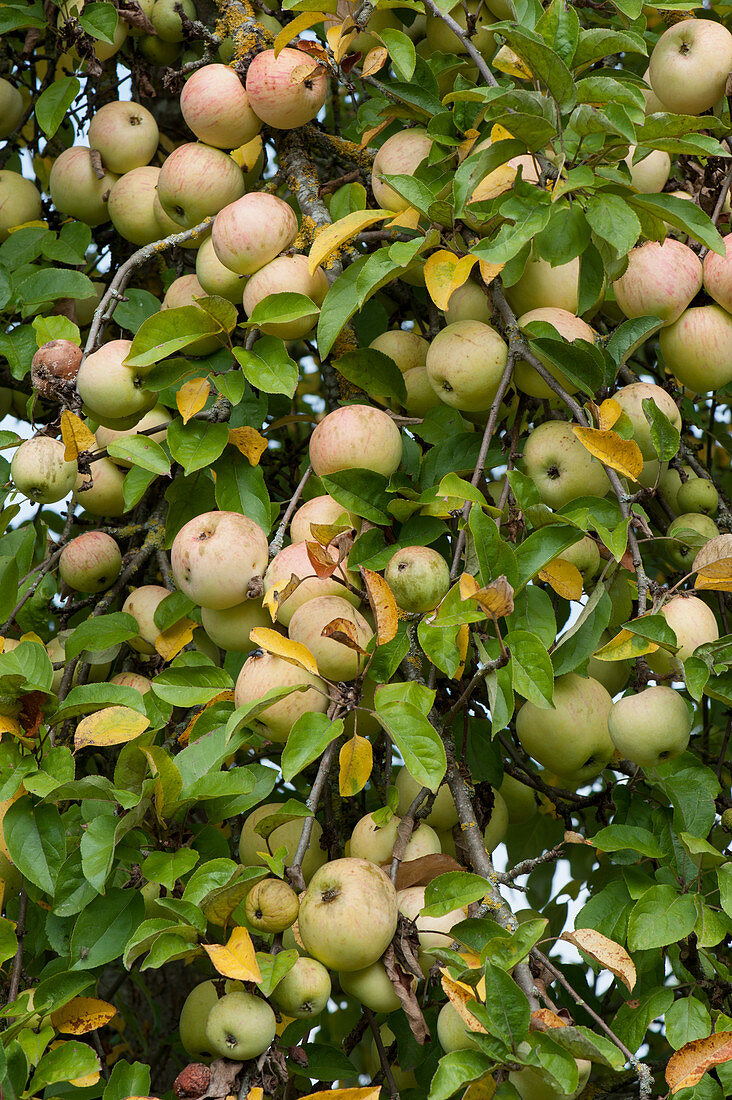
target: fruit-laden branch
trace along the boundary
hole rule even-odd
[[[464,45],[469,55],[477,67],[486,84],[494,88],[498,83],[480,51],[475,47],[471,40],[457,22],[447,12],[443,12],[433,0],[424,0],[425,7],[433,16],[442,20],[449,29]]]

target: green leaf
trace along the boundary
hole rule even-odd
[[[81,342],[79,327],[64,316],[56,315],[50,316],[38,316],[33,318],[32,325],[37,334],[37,339],[39,347],[43,344],[52,340],[62,339],[67,340],[79,346]]]
[[[440,1059],[438,1067],[432,1079],[427,1100],[447,1100],[467,1084],[483,1077],[493,1068],[495,1062],[488,1056],[478,1051],[468,1050],[460,1050],[443,1055]]]
[[[35,105],[35,115],[39,126],[48,139],[53,137],[64,119],[68,110],[78,95],[81,87],[80,82],[75,76],[58,78],[40,94]],[[116,10],[114,14],[116,23]]]
[[[383,475],[369,470],[351,470],[342,471],[321,477],[321,482],[325,491],[330,495],[345,509],[375,524],[390,525],[392,521],[388,511],[390,499],[385,490],[387,482]]]
[[[416,781],[436,791],[446,771],[447,764],[444,746],[437,732],[418,707],[409,702],[381,702],[380,692],[376,693],[376,718],[395,743],[410,773]]]
[[[297,364],[290,358],[283,340],[272,335],[259,337],[255,345],[257,352],[238,347],[234,348],[234,355],[240,365],[245,378],[256,388],[266,393],[281,394],[291,398],[296,390],[299,376]]]
[[[511,672],[514,690],[540,707],[551,707],[553,700],[554,672],[551,659],[544,644],[537,635],[525,630],[512,630],[504,637],[504,643],[510,653],[509,668]]]
[[[388,28],[378,31],[377,35],[387,48],[397,74],[405,81],[411,81],[416,63],[416,53],[414,45],[410,38],[403,31]]]
[[[643,412],[650,426],[652,444],[661,462],[667,462],[677,454],[680,443],[680,430],[673,425],[665,414],[661,411],[653,400],[645,397],[642,402]]]
[[[150,1091],[150,1067],[144,1063],[135,1062],[131,1064],[121,1059],[114,1064],[103,1093],[103,1100],[125,1100],[132,1095],[148,1095]]]
[[[428,884],[425,891],[425,903],[422,914],[428,917],[442,917],[456,909],[465,907],[473,902],[482,900],[491,890],[490,884],[481,876],[464,871],[457,871],[440,875]]]
[[[682,940],[693,931],[697,916],[693,896],[688,894],[679,894],[673,887],[666,885],[658,885],[650,888],[636,904],[630,915],[628,931],[628,946],[631,951],[664,947]]]
[[[151,882],[159,883],[169,891],[173,890],[178,879],[182,878],[192,870],[200,858],[199,853],[189,848],[182,848],[173,853],[153,852],[142,862],[140,870],[143,876]]]
[[[319,306],[304,294],[289,292],[270,293],[256,305],[248,320],[248,325],[281,324],[292,322],[307,317],[312,317],[315,324],[315,318],[319,311]]]
[[[170,462],[160,444],[151,438],[138,435],[111,441],[106,448],[110,457],[124,459],[136,466],[157,475],[170,475]]]
[[[82,299],[89,297],[95,292],[91,281],[81,272],[63,268],[46,268],[41,270],[37,270],[21,281],[17,289],[26,307],[34,307],[63,298]]]
[[[573,76],[568,67],[557,53],[543,42],[538,36],[519,27],[501,24],[499,32],[513,51],[526,62],[536,80],[547,88],[561,111],[570,111],[576,101],[576,90]]]
[[[530,1019],[530,1009],[527,999],[511,976],[500,968],[490,963],[485,963],[485,1005],[479,1016],[493,1038],[499,1038],[511,1051],[516,1051],[519,1045],[528,1035]]]
[[[333,366],[345,378],[363,390],[370,396],[380,400],[394,398],[403,404],[406,397],[406,391],[402,373],[391,358],[378,350],[369,348],[362,348],[355,351],[348,352],[333,362]]]
[[[615,1044],[604,1036],[592,1031],[588,1028],[579,1026],[570,1026],[553,1029],[552,1038],[560,1045],[566,1049],[576,1058],[584,1058],[617,1071],[621,1070],[625,1064],[625,1057]]]
[[[43,1055],[29,1084],[29,1090],[33,1092],[58,1083],[66,1083],[99,1070],[99,1059],[89,1044],[73,1041],[63,1041]]]
[[[4,837],[11,859],[22,875],[46,894],[53,895],[58,874],[66,856],[66,833],[58,810],[55,806],[44,804],[36,805],[25,795],[11,804],[3,819]]]
[[[710,217],[696,204],[669,194],[650,194],[634,195],[627,201],[635,207],[667,222],[672,228],[680,230],[718,254],[724,256],[725,252],[725,244]]]
[[[282,775],[285,782],[289,782],[309,764],[320,757],[330,743],[342,734],[344,723],[342,719],[332,721],[324,714],[313,712],[301,715],[294,724],[282,751],[281,764]]]
[[[202,336],[221,334],[225,331],[219,322],[197,305],[190,305],[181,307],[161,310],[144,321],[134,336],[131,348],[125,362],[130,367],[150,367],[170,355],[191,345]],[[93,288],[88,291],[87,297],[93,292]]]
[[[720,894],[720,901],[725,913],[732,918],[732,863],[728,862],[717,869],[717,877]]]
[[[631,633],[656,643],[668,651],[675,652],[679,646],[675,633],[662,614],[652,614],[624,623],[623,628]]]
[[[152,682],[152,691],[159,698],[176,706],[188,707],[205,705],[223,691],[232,689],[232,679],[226,670],[209,665],[165,668]]]
[[[258,985],[264,996],[269,997],[272,991],[293,967],[299,958],[298,950],[293,949],[289,950],[283,950],[274,955],[260,951],[255,953],[262,977],[262,981]]]
[[[121,956],[132,934],[144,918],[144,900],[138,891],[114,888],[88,905],[78,917],[71,934],[69,951],[73,970],[92,969],[113,961]]]
[[[83,653],[101,653],[113,646],[137,636],[139,632],[137,621],[130,615],[121,611],[90,618],[79,624],[65,641],[65,654],[68,661]]]
[[[228,448],[215,464],[216,479],[215,492],[216,504],[223,510],[233,511],[247,516],[258,524],[265,532],[269,532],[272,522],[270,500],[261,466],[252,466],[246,458],[233,448]]]
[[[516,587],[522,587],[550,562],[565,550],[583,537],[582,532],[575,527],[571,527],[565,524],[552,524],[533,532],[517,546],[515,553],[519,572],[519,583]]]
[[[114,44],[114,35],[117,28],[118,18],[116,7],[112,4],[97,0],[86,3],[79,17],[80,24],[84,30],[94,38],[104,41],[110,44]]]
[[[588,197],[586,209],[587,220],[596,236],[611,246],[617,255],[626,255],[637,241],[641,231],[640,221],[630,205],[631,200],[626,201],[617,195],[605,191]],[[675,200],[680,203],[684,200]]]
[[[105,883],[111,871],[115,850],[115,837],[117,818],[99,815],[90,821],[81,837],[80,848],[83,874],[98,893],[103,893]]]
[[[623,825],[618,824],[605,827],[592,837],[592,843],[599,851],[612,852],[631,850],[653,859],[663,858],[664,852],[655,836],[648,830],[639,826]]]
[[[229,442],[228,427],[225,423],[210,423],[205,421],[191,420],[185,425],[181,419],[175,419],[169,424],[167,436],[169,448],[173,459],[181,464],[185,475],[210,466],[220,457]]]
[[[675,1051],[689,1042],[707,1037],[711,1032],[711,1018],[707,1007],[699,1000],[693,996],[682,996],[668,1009],[665,1015],[665,1034],[667,1040]]]

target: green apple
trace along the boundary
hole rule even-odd
[[[297,918],[299,907],[298,895],[285,881],[273,878],[268,878],[254,885],[248,894],[245,903],[245,911],[248,923],[256,930],[270,934],[279,933],[292,926]]]
[[[537,810],[536,796],[533,789],[505,772],[498,790],[507,809],[509,825],[524,824],[533,818]]]
[[[354,997],[362,1004],[377,1013],[389,1013],[400,1008],[401,1003],[382,961],[377,961],[359,971],[342,971],[338,972],[339,984],[344,992]]]
[[[380,865],[391,864],[392,853],[401,819],[394,814],[385,825],[377,826],[374,822],[372,812],[360,819],[352,831],[350,842],[350,854],[354,857],[369,860]],[[441,851],[439,839],[434,829],[424,822],[418,823],[411,836],[403,857],[404,862],[427,855],[437,854]]]
[[[643,400],[650,399],[679,431],[682,425],[680,412],[672,397],[658,385],[641,382],[630,384],[617,391],[613,396],[613,400],[619,404],[622,410],[630,419],[633,429],[633,438],[639,447],[644,459],[656,459],[657,455],[651,439],[651,429],[643,408]]]
[[[437,791],[430,813],[423,820],[435,830],[448,830],[458,823],[458,815],[448,786],[444,783]],[[397,811],[400,816],[405,815],[414,799],[422,788],[422,784],[418,783],[411,775],[405,766],[396,773],[395,786],[399,797]]]
[[[312,958],[300,957],[271,993],[271,1000],[285,1015],[298,1019],[309,1019],[320,1014],[326,1006],[331,994],[331,980],[327,969],[323,964]]]
[[[709,606],[698,597],[682,595],[674,597],[661,607],[660,612],[674,632],[680,648],[675,655],[661,648],[646,656],[646,660],[652,670],[660,675],[681,671],[683,663],[700,645],[718,640],[719,628],[715,617]]]
[[[478,321],[459,321],[447,326],[432,340],[427,357],[426,368],[433,388],[442,402],[460,410],[480,411],[489,409],[497,391],[507,362],[508,348],[502,336],[491,326]]]
[[[572,776],[588,782],[603,770],[613,755],[614,747],[608,731],[608,717],[612,704],[611,696],[599,682],[591,678],[571,673],[556,678],[554,689],[554,703],[551,709],[541,708],[531,701],[526,701],[519,711],[516,720],[517,734],[524,750],[546,769],[560,776]]]
[[[450,1053],[462,1050],[480,1050],[480,1044],[473,1036],[455,1007],[448,1001],[441,1009],[437,1019],[437,1035],[439,1043],[445,1052]]]
[[[214,1055],[234,1061],[245,1061],[256,1057],[264,1052],[271,1044],[276,1034],[276,1019],[273,1010],[265,1000],[242,990],[226,994],[210,1008],[205,1029],[209,1047]]]
[[[303,819],[299,818],[277,826],[266,839],[254,831],[257,824],[278,811],[284,803],[272,802],[258,806],[246,819],[242,828],[239,845],[239,859],[244,866],[267,866],[260,853],[274,853],[279,848],[284,846],[287,850],[285,862],[291,865],[296,852],[303,825]],[[303,860],[302,871],[306,882],[326,860],[326,855],[319,845],[323,830],[317,819],[313,824],[310,843]]]
[[[212,1057],[213,1051],[206,1034],[206,1025],[210,1010],[219,1000],[214,981],[205,981],[194,987],[184,1002],[179,1021],[179,1033],[182,1045],[189,1056],[195,1060]]]
[[[696,476],[692,476],[681,485],[676,498],[679,510],[683,513],[701,513],[708,516],[714,516],[718,510],[719,500],[719,494],[713,482],[709,479]]]
[[[385,570],[384,577],[392,591],[399,607],[406,611],[416,613],[425,613],[436,608],[447,593],[450,585],[450,570],[443,556],[432,548],[424,546],[411,546],[401,548],[390,560]]]
[[[489,819],[484,830],[484,843],[486,851],[490,854],[504,839],[509,823],[508,809],[502,796],[498,790],[493,789],[494,805]]]
[[[682,696],[670,686],[651,686],[636,694],[625,696],[614,703],[608,721],[608,729],[614,745],[624,758],[644,768],[653,768],[680,755],[687,748],[691,729],[691,720],[688,708]]]
[[[370,343],[369,347],[380,352],[393,360],[403,375],[411,369],[425,366],[429,345],[428,341],[414,331],[399,329],[387,331],[379,335]]]
[[[510,1072],[508,1076],[509,1082],[514,1086],[522,1100],[576,1100],[585,1089],[591,1070],[591,1062],[579,1058],[577,1062],[579,1078],[577,1089],[569,1094],[559,1093],[551,1082],[549,1078],[538,1071],[530,1068]]]
[[[582,496],[605,496],[610,487],[607,475],[601,463],[586,450],[574,433],[570,424],[563,421],[550,420],[539,425],[529,434],[524,451],[523,460],[525,472],[534,482],[544,503],[554,509],[558,509],[570,501]]]
[[[675,540],[666,544],[667,554],[675,566],[680,570],[687,572],[691,569],[696,554],[703,544],[719,534],[719,530],[713,520],[708,516],[701,513],[682,514],[670,523],[667,532],[668,539]]]

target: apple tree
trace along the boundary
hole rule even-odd
[[[728,5],[596,0],[7,0],[0,5],[0,375],[2,494],[0,521],[0,1095],[6,1100],[159,1098],[518,1100],[732,1096],[732,630],[732,267],[730,227],[732,52]]]

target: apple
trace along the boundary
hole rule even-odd
[[[358,594],[348,590],[342,582],[346,578],[354,585],[358,583],[358,577],[348,571],[344,562],[336,568],[331,578],[318,578],[308,555],[307,542],[291,543],[278,553],[271,561],[264,576],[264,589],[266,594],[273,588],[284,589],[294,574],[301,581],[291,595],[277,606],[277,620],[288,628],[295,611],[310,600],[323,596],[336,596],[346,600],[354,607],[358,607],[361,601]],[[325,551],[334,563],[338,562],[339,553],[336,547],[331,546]]]
[[[393,419],[384,411],[367,405],[355,404],[339,407],[326,415],[316,426],[310,438],[309,455],[313,470],[317,476],[329,475],[343,470],[367,468],[388,478],[398,469],[402,458],[402,442],[400,432]]]
[[[444,784],[437,791],[431,811],[423,821],[434,829],[440,831],[452,828],[458,821],[458,816],[448,785]],[[412,777],[406,767],[401,767],[396,775],[395,785],[398,796],[397,812],[400,816],[404,816],[423,786]]]
[[[446,321],[448,325],[461,321],[477,321],[488,325],[492,319],[492,309],[491,304],[483,288],[471,279],[470,279],[451,293],[445,315]]]
[[[704,393],[721,388],[732,380],[732,316],[716,304],[687,308],[674,323],[662,329],[659,336],[661,354],[667,367],[675,376],[680,384],[697,393]]]
[[[617,661],[604,661],[591,656],[587,668],[587,675],[595,679],[604,686],[612,698],[623,691],[626,686],[633,668],[633,663],[632,659]],[[613,638],[616,628],[604,631],[599,640],[598,647],[602,647]]]
[[[347,857],[328,862],[316,872],[300,899],[299,934],[308,953],[330,969],[348,971],[361,970],[375,962],[382,956],[396,931],[398,914],[396,891],[389,877],[374,863],[360,858]]]
[[[284,687],[298,688],[304,685],[308,690],[294,690],[282,699],[270,705],[257,716],[256,723],[270,740],[282,744],[286,742],[293,725],[305,713],[326,713],[330,701],[325,683],[298,665],[270,653],[256,652],[245,661],[240,671],[235,687],[235,705],[239,707],[256,702],[273,689]]]
[[[233,607],[247,598],[249,585],[252,580],[262,576],[266,568],[268,557],[268,545],[265,533],[259,525],[246,516],[230,511],[214,511],[201,514],[186,523],[175,537],[171,552],[171,566],[178,587],[200,606],[218,610]]]
[[[42,212],[41,196],[36,186],[17,172],[4,169],[0,171],[0,244],[7,239],[11,230],[20,225],[40,219]]]
[[[277,934],[292,926],[298,915],[299,907],[298,896],[290,886],[280,879],[268,878],[256,883],[248,893],[245,903],[245,912],[248,923],[257,930],[269,934]]]
[[[398,828],[402,820],[394,814],[385,825],[377,826],[374,822],[374,813],[368,813],[358,821],[351,834],[350,841],[350,855],[357,858],[367,859],[379,865],[391,864]],[[427,855],[439,854],[441,850],[438,837],[434,829],[427,824],[417,822],[402,858],[404,862]]]
[[[687,245],[668,237],[662,243],[648,241],[632,249],[628,256],[628,264],[624,274],[612,284],[615,298],[626,317],[657,316],[666,326],[677,320],[702,287],[702,265],[697,255]]]
[[[216,255],[211,237],[209,235],[198,248],[196,256],[196,273],[199,283],[205,294],[212,295],[217,295],[239,306],[242,300],[242,294],[245,283],[243,278],[222,264]]]
[[[245,189],[243,174],[236,162],[224,151],[207,145],[196,143],[188,143],[177,147],[171,152],[163,164],[158,181],[158,197],[163,210],[176,224],[185,228],[191,228],[199,224],[208,216],[215,215],[242,196]]]
[[[25,441],[15,451],[10,467],[11,478],[19,492],[29,499],[39,504],[48,504],[57,502],[65,498],[73,489],[77,475],[77,462],[65,460],[65,444],[61,441],[47,436],[39,435]]]
[[[425,129],[418,127],[400,131],[388,138],[379,149],[373,163],[371,175],[371,183],[375,201],[381,209],[399,212],[407,209],[410,203],[381,178],[386,175],[413,175],[417,167],[428,155],[432,147],[432,140]]]
[[[128,645],[135,650],[146,655],[151,655],[155,653],[155,642],[161,632],[159,627],[154,623],[154,614],[161,602],[170,594],[167,588],[157,585],[148,584],[135,589],[126,599],[122,607],[122,612],[131,615],[137,622],[139,635],[128,640]]]
[[[251,109],[266,125],[279,130],[288,130],[305,125],[317,116],[326,99],[328,86],[327,70],[302,51],[285,47],[276,55],[273,49],[258,52],[249,66],[246,79],[246,91]]]
[[[681,513],[701,513],[708,516],[714,516],[718,510],[719,500],[719,494],[714,484],[710,479],[696,476],[692,476],[681,485],[676,496],[676,502]]]
[[[601,557],[596,540],[589,536],[585,536],[562,552],[555,560],[563,560],[575,565],[581,574],[585,587],[594,577],[600,569]]]
[[[347,681],[355,678],[364,667],[366,656],[335,638],[324,636],[322,632],[334,620],[341,619],[350,626],[350,630],[355,636],[360,649],[364,650],[373,636],[373,630],[363,616],[346,600],[339,596],[322,596],[308,601],[298,608],[293,615],[289,625],[289,635],[291,639],[305,645],[315,658],[321,676],[332,681]],[[344,634],[345,629],[338,627]]]
[[[664,414],[674,427],[681,430],[682,422],[679,410],[671,395],[656,384],[640,382],[630,384],[619,389],[612,396],[630,420],[633,428],[633,438],[639,447],[644,460],[656,460],[657,456],[651,437],[651,429],[643,408],[643,401],[649,399]]]
[[[669,686],[651,686],[636,694],[625,696],[614,703],[608,721],[608,729],[615,747],[625,759],[644,768],[653,768],[664,762],[675,758],[685,751],[688,745],[691,729],[691,719],[688,708],[681,695]]]
[[[649,79],[653,91],[666,110],[678,114],[698,115],[712,107],[724,95],[726,82],[732,67],[732,35],[722,24],[705,19],[689,18],[675,24],[664,31],[651,53],[649,68]]]
[[[432,340],[427,357],[426,367],[433,389],[444,403],[461,410],[479,411],[489,409],[496,393],[507,362],[508,348],[500,334],[491,326],[475,321],[462,321],[447,326]]]
[[[133,438],[143,432],[147,432],[146,438],[152,439],[159,443],[164,443],[167,435],[167,427],[172,418],[167,409],[162,405],[158,404],[143,416],[133,427],[125,429],[113,429],[102,425],[96,430],[95,434],[99,448],[105,448],[114,441]],[[126,459],[119,457],[113,457],[112,462],[124,469],[132,468],[133,463]],[[149,433],[149,429],[159,426],[159,431]]]
[[[156,192],[153,202],[153,214],[158,227],[158,237],[162,240],[174,234],[180,234],[183,228],[179,223],[170,218],[161,205],[159,195],[156,188]],[[197,251],[204,240],[209,238],[209,233],[206,229],[178,245],[182,248]]]
[[[215,644],[228,652],[249,653],[257,647],[250,639],[250,633],[254,628],[271,627],[271,618],[259,600],[249,598],[232,608],[218,609],[203,608],[201,614],[203,627],[208,635]]]
[[[505,772],[498,790],[506,806],[509,825],[524,824],[533,818],[537,811],[537,804],[534,790]]]
[[[467,5],[458,4],[449,10],[449,14],[464,32],[467,28],[467,12],[476,19],[476,30],[471,40],[475,47],[490,58],[495,51],[496,46],[495,39],[490,29],[495,20],[493,12],[478,0],[468,0]],[[430,55],[436,52],[461,56],[468,53],[466,43],[455,35],[451,29],[437,16],[427,14],[425,29],[425,39]]]
[[[301,542],[314,540],[312,526],[341,526],[360,529],[361,522],[359,518],[351,516],[340,504],[327,494],[323,494],[312,498],[296,510],[290,522],[290,536],[293,544]]]
[[[220,262],[231,271],[241,275],[253,275],[291,245],[297,235],[298,225],[297,218],[291,206],[277,196],[255,191],[236,199],[220,210],[214,222],[211,239],[215,254]]]
[[[144,695],[151,689],[151,680],[146,676],[133,672],[122,672],[113,676],[109,682],[113,684],[132,688]]]
[[[377,961],[359,971],[338,971],[338,979],[342,990],[376,1013],[390,1013],[400,1008],[401,1003],[382,961]]]
[[[323,270],[319,266],[313,275],[309,274],[307,257],[301,254],[289,255],[284,255],[277,257],[251,275],[244,287],[242,301],[247,317],[251,317],[257,305],[271,295],[281,293],[297,293],[310,298],[319,308],[322,304],[330,286]],[[318,310],[314,311],[296,320],[282,323],[265,322],[260,326],[263,333],[280,337],[286,340],[301,339],[311,332],[318,319]]]
[[[0,78],[0,139],[7,138],[18,126],[25,112],[25,105],[20,91],[4,78]]]
[[[643,75],[643,79],[646,83],[647,87],[641,88],[645,102],[645,114],[648,115],[656,113],[665,113],[667,110],[655,94],[650,86],[648,67]]]
[[[576,1059],[579,1075],[578,1088],[570,1094],[558,1093],[550,1079],[539,1071],[529,1068],[509,1072],[508,1079],[517,1091],[522,1100],[576,1100],[584,1090],[591,1072],[591,1062],[583,1059]]]
[[[402,329],[394,329],[382,333],[370,342],[369,347],[386,355],[392,359],[402,374],[406,374],[409,370],[425,367],[429,345],[428,341],[413,331]]]
[[[434,610],[446,595],[450,586],[450,570],[443,556],[432,548],[424,546],[407,546],[398,550],[389,561],[384,573],[385,579],[392,591],[398,606],[405,611],[415,613],[424,613]]]
[[[236,71],[225,64],[207,64],[191,74],[183,87],[180,97],[180,107],[185,123],[198,139],[208,145],[229,150],[249,143],[261,130],[261,122],[250,106],[246,91]]]
[[[276,827],[266,839],[254,831],[256,826],[265,819],[277,813],[284,804],[281,802],[270,802],[258,806],[246,819],[242,828],[239,844],[239,860],[246,867],[266,866],[265,862],[259,853],[274,854],[278,848],[286,847],[285,863],[291,865],[296,853],[304,822],[304,818],[297,818]],[[318,869],[326,862],[326,855],[320,845],[323,830],[316,818],[313,823],[310,842],[302,864],[302,874],[307,883]]]
[[[441,1007],[437,1020],[437,1038],[443,1050],[448,1053],[464,1050],[480,1050],[480,1044],[473,1036],[469,1028],[452,1003],[449,1001]]]
[[[703,279],[704,287],[710,297],[729,313],[732,312],[732,232],[723,238],[726,248],[726,256],[721,256],[711,251],[705,256],[703,264]]]
[[[194,273],[177,277],[170,285],[163,299],[161,310],[197,305],[196,298],[206,298],[206,293]],[[216,334],[203,336],[186,346],[185,353],[194,357],[210,355],[224,346]]]
[[[82,350],[77,345],[65,339],[46,341],[34,354],[31,364],[31,383],[41,397],[58,402],[59,394],[70,388],[69,384],[75,381],[82,358]]]
[[[671,522],[667,530],[668,538],[676,541],[666,546],[667,554],[675,566],[686,573],[690,571],[694,560],[701,544],[699,540],[707,541],[717,536],[720,532],[713,520],[707,515],[700,513],[688,513],[679,516]],[[693,532],[697,537],[690,536],[688,543],[683,532]]]
[[[198,984],[189,993],[182,1007],[179,1022],[179,1033],[181,1042],[187,1054],[194,1060],[212,1057],[213,1051],[206,1036],[205,1030],[209,1012],[219,999],[214,981],[210,980]]]
[[[155,214],[154,206],[160,169],[153,166],[145,166],[136,168],[122,176],[113,186],[109,195],[108,206],[109,216],[115,229],[127,241],[141,246],[161,239],[163,235]]]
[[[403,1092],[409,1089],[414,1089],[417,1085],[414,1070],[403,1070],[398,1063],[394,1063],[390,1066],[393,1079],[397,1089]],[[363,1056],[367,1071],[371,1077],[381,1070],[381,1061],[375,1038],[373,1037],[364,1050]],[[393,1031],[384,1023],[379,1026],[379,1033],[384,1050],[388,1053],[392,1045],[397,1041]]]
[[[587,783],[599,774],[611,759],[614,749],[608,731],[608,717],[612,703],[611,696],[598,681],[569,672],[555,680],[553,708],[547,709],[541,708],[531,701],[525,701],[516,717],[516,731],[523,749],[543,767],[560,776],[575,776]]]
[[[125,362],[132,345],[130,340],[114,340],[108,342],[84,359],[77,375],[77,390],[85,408],[94,419],[105,424],[129,417],[138,418],[132,422],[136,423],[157,403],[157,393],[143,388],[144,377],[151,368],[127,367]]]
[[[165,41],[156,34],[143,34],[138,41],[138,47],[141,54],[156,66],[172,66],[177,63],[180,53],[179,44]]]
[[[77,324],[82,328],[89,324],[93,318],[95,312],[101,301],[102,297],[107,289],[105,284],[97,280],[93,280],[92,284],[94,291],[88,298],[76,299],[76,310]]]
[[[49,180],[49,189],[52,201],[58,211],[94,227],[109,221],[108,200],[112,187],[119,177],[108,170],[100,180],[97,176],[92,165],[89,147],[73,146],[61,152],[52,165]]]
[[[206,1036],[209,1047],[215,1056],[233,1061],[246,1061],[260,1055],[271,1045],[276,1033],[276,1019],[273,1010],[263,998],[241,990],[225,994],[210,1007],[206,1023]],[[156,0],[156,6],[163,1]]]
[[[117,465],[107,458],[102,458],[91,464],[91,479],[85,474],[79,473],[76,479],[74,494],[74,500],[91,515],[114,518],[123,515],[126,510],[123,492],[124,475]]]
[[[499,791],[493,789],[494,805],[489,819],[484,829],[484,843],[485,849],[490,855],[504,839],[509,824],[508,809]]]
[[[551,325],[557,332],[561,338],[571,343],[578,339],[594,344],[597,335],[586,322],[565,310],[553,307],[535,309],[518,317],[518,325],[522,330],[533,321]],[[555,397],[554,393],[533,367],[524,360],[520,359],[516,362],[513,379],[518,389],[531,396],[549,400]],[[577,387],[550,362],[539,353],[537,357],[549,372],[564,388],[570,394],[577,393]]]
[[[580,496],[592,496],[603,497],[610,487],[607,475],[601,463],[584,448],[567,422],[551,420],[541,423],[531,431],[525,445],[523,459],[525,472],[536,484],[543,503],[556,510]]]
[[[164,43],[178,43],[184,41],[184,32],[180,15],[176,10],[176,3],[179,3],[188,19],[193,20],[197,19],[197,12],[193,0],[155,0],[150,14],[150,18],[157,35]]]
[[[101,531],[87,531],[71,540],[62,550],[59,560],[59,574],[63,582],[74,591],[91,594],[104,591],[112,585],[119,575],[122,565],[122,556],[118,545],[111,536]]]
[[[515,313],[520,316],[536,309],[551,308],[563,310],[571,314],[577,314],[579,295],[580,262],[579,257],[567,263],[552,267],[548,261],[532,254],[527,261],[521,276],[512,286],[505,288],[505,295]]]
[[[671,168],[671,158],[667,152],[659,149],[645,150],[642,158],[634,161],[637,146],[631,145],[628,154],[624,159],[630,171],[631,182],[634,188],[643,193],[658,193],[662,191],[669,177]]]
[[[403,377],[406,390],[406,397],[404,403],[404,407],[409,416],[424,417],[429,410],[440,406],[442,402],[432,386],[426,367],[416,367],[407,371]]]
[[[700,645],[718,640],[719,628],[715,617],[709,606],[696,596],[674,596],[662,606],[660,612],[675,633],[679,649],[675,655],[661,648],[646,656],[646,660],[652,670],[660,675],[681,672],[683,663]]]
[[[421,951],[427,953],[448,948],[453,943],[452,928],[467,918],[467,911],[461,907],[439,917],[421,915],[421,911],[425,906],[425,886],[411,886],[398,892],[397,899],[399,911],[416,925]],[[422,969],[428,969],[432,961],[431,958],[427,966]]]
[[[272,1001],[278,1009],[286,1015],[298,1019],[309,1019],[318,1015],[325,1009],[331,994],[331,980],[327,968],[314,958],[300,957],[293,966],[275,987],[270,995]]]
[[[119,175],[149,164],[158,147],[159,133],[156,121],[151,112],[139,104],[129,101],[112,101],[102,106],[94,115],[89,126],[88,137],[90,148],[98,150],[105,168]]]

